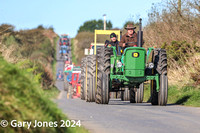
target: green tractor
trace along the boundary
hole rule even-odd
[[[137,47],[128,47],[124,50],[122,55],[117,55],[116,48],[111,46],[106,48],[105,47],[97,49],[96,62],[96,78],[97,76],[96,84],[96,88],[94,85],[93,88],[95,91],[96,95],[95,99],[96,103],[101,104],[108,104],[110,97],[110,92],[116,92],[121,91],[122,99],[129,99],[131,103],[141,103],[143,100],[144,82],[150,81],[151,93],[151,105],[157,105],[164,106],[167,104],[168,90],[167,64],[167,55],[165,49],[155,48],[148,48],[147,52],[146,49],[142,47],[143,41],[143,33],[141,29],[141,18],[140,20],[140,28],[138,32],[138,38]],[[128,42],[126,45],[128,46]]]
[[[120,31],[100,30],[95,30],[95,41],[94,54],[86,56],[82,61],[82,76],[81,95],[81,99],[85,100],[88,102],[95,102],[99,104],[108,104],[110,97],[110,92],[121,92],[121,99],[125,101],[129,100],[132,103],[142,103],[143,99],[144,86],[144,82],[150,81],[151,93],[151,101],[152,105],[158,105],[163,106],[167,104],[168,90],[167,65],[167,55],[165,49],[155,48],[150,48],[146,49],[142,47],[143,42],[143,33],[141,29],[141,18],[140,21],[140,28],[138,32],[138,38],[137,47],[128,47],[124,50],[122,55],[117,55],[116,48],[111,46],[106,48],[104,47],[97,48],[96,42],[97,38],[96,34],[109,34],[115,32],[118,36],[118,40],[120,40]],[[127,47],[129,44],[127,42]]]

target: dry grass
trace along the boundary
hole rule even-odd
[[[80,32],[74,39],[74,55],[79,65],[81,61],[81,59],[85,56],[84,54],[84,50],[85,48],[89,48],[91,44],[94,40],[94,33],[90,32]]]
[[[164,43],[167,48],[168,55],[169,69],[168,68],[169,76],[169,80],[170,84],[177,84],[181,86],[188,84],[192,84],[197,85],[200,78],[196,75],[199,75],[200,61],[200,55],[196,52],[200,52],[195,48],[200,46],[200,1],[198,0],[186,0],[182,1],[182,9],[180,13],[177,5],[177,0],[173,0],[165,1],[163,0],[163,2],[159,4],[154,6],[149,14],[149,21],[148,25],[144,29],[144,33],[145,47],[152,47],[150,46],[162,47]],[[177,48],[172,49],[173,44],[171,43],[174,41],[181,42],[186,41],[189,45],[188,47],[184,47],[188,45],[177,45],[176,44]],[[176,57],[172,55],[179,53],[181,54]],[[173,49],[174,51],[169,51]],[[182,51],[184,48],[184,52]]]
[[[195,41],[200,45],[199,43],[200,39],[200,24],[199,26],[200,18],[200,10],[199,5],[200,7],[200,2],[197,0],[185,0],[183,4],[181,14],[178,13],[176,3],[177,1],[173,0],[173,1],[170,0],[170,2],[161,3],[163,4],[163,9],[158,11],[157,7],[152,8],[151,14],[150,12],[149,15],[149,24],[145,27],[144,31],[149,34],[144,34],[145,42],[148,44],[155,44],[156,46],[160,46],[165,42],[168,44],[170,44],[172,40],[181,41],[185,40],[189,43],[193,43]]]
[[[11,63],[16,63],[22,60],[23,60],[23,58],[17,57],[13,55],[13,53],[16,49],[20,49],[19,48],[17,45],[7,47],[1,43],[0,44],[0,53],[2,53],[2,55],[4,58],[6,60]]]
[[[189,84],[193,86],[197,85],[200,79],[200,77],[195,74],[199,74],[200,59],[200,55],[198,54],[195,55],[185,61],[185,64],[181,66],[175,61],[173,61],[173,66],[172,64],[169,70],[168,68],[169,80],[170,84],[175,85],[179,85],[181,87],[185,85],[187,85]],[[197,76],[197,77],[195,80],[194,78]]]

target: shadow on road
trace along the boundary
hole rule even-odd
[[[109,105],[119,105],[132,106],[157,106],[155,105],[151,105],[151,103],[150,102],[136,103],[131,103],[128,101],[121,101],[121,99],[111,99],[109,103]],[[168,104],[165,106],[177,106],[177,104]]]
[[[176,100],[176,104],[182,104],[186,102],[187,102],[187,101],[191,96],[192,95],[188,95],[183,97],[177,101]]]

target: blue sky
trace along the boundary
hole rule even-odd
[[[29,29],[34,28],[41,24],[47,27],[52,26],[54,27],[56,33],[60,34],[64,33],[68,33],[73,38],[77,33],[78,28],[82,25],[85,21],[95,19],[103,19],[103,14],[107,14],[107,20],[111,20],[113,27],[121,28],[126,21],[131,20],[136,20],[140,17],[144,19],[143,23],[147,22],[148,11],[151,10],[152,3],[157,3],[162,1],[160,0],[0,0],[0,24],[5,23],[11,24],[15,26],[16,30],[23,29]]]

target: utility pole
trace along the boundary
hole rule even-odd
[[[178,12],[181,16],[181,3],[182,5],[181,1],[182,0],[178,0]]]
[[[106,14],[102,15],[104,16],[104,30],[106,30]]]

